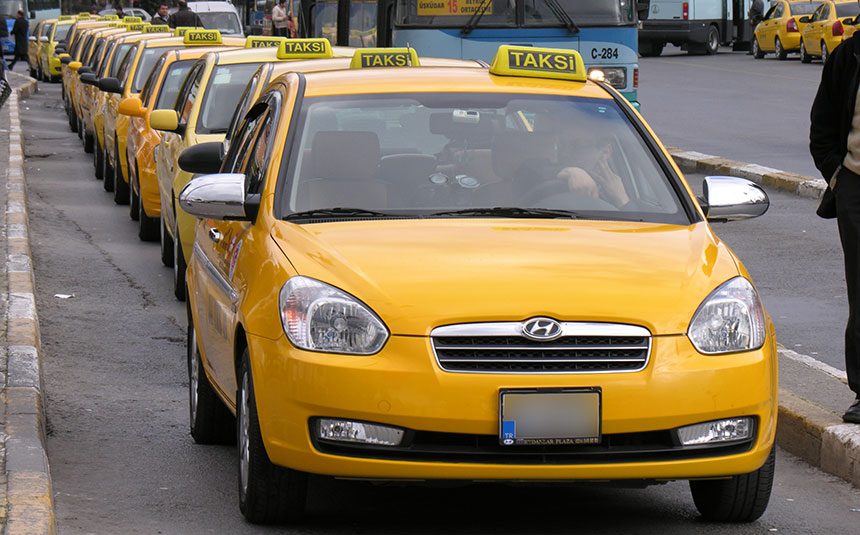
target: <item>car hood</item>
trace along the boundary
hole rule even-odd
[[[703,299],[718,285],[740,273],[732,252],[718,240],[706,223],[684,226],[631,222],[533,220],[513,219],[347,221],[343,222],[299,225],[279,221],[273,229],[273,238],[299,274],[317,279],[347,291],[370,306],[394,334],[425,336],[436,326],[459,323],[521,320],[544,315],[564,321],[614,322],[640,325],[659,335],[685,333],[690,319]]]

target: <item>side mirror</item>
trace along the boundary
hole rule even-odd
[[[65,65],[69,65],[73,61],[70,55],[66,54],[60,56],[60,58],[61,64]]]
[[[714,222],[723,222],[747,219],[763,215],[769,209],[769,199],[764,190],[758,185],[748,180],[740,178],[727,176],[709,176],[704,178],[703,187],[704,203],[702,207],[708,220]]]
[[[119,104],[118,109],[118,113],[124,115],[134,117],[141,117],[145,115],[146,109],[143,107],[142,102],[138,96],[131,96],[122,100]]]
[[[43,43],[47,43],[49,42],[49,38],[46,36],[41,36],[39,39],[40,42]]]
[[[87,85],[98,86],[98,79],[95,73],[85,73],[80,75],[80,82]]]
[[[156,130],[168,132],[177,132],[179,129],[179,118],[177,112],[171,109],[158,109],[160,110],[155,110],[150,113],[150,127]]]
[[[842,24],[847,25],[853,25],[854,21],[854,19],[852,18],[846,18],[841,20]]]
[[[32,35],[28,37],[28,41],[32,42],[36,42],[37,39],[36,36]]]
[[[798,19],[800,23],[809,23],[811,20],[810,16],[804,16],[799,19]]]
[[[98,86],[100,90],[105,92],[117,94],[122,94],[123,90],[122,86],[120,82],[117,78],[109,77],[101,78],[98,82]]]
[[[60,53],[66,53],[67,51],[66,47],[62,44],[59,44],[55,45],[55,52]]]
[[[245,201],[245,186],[246,178],[244,174],[224,173],[226,174],[216,174],[202,175],[192,179],[179,194],[179,205],[187,213],[198,218],[222,220],[247,220]]]
[[[91,67],[87,66],[80,66],[77,71],[79,75],[94,73]]]
[[[74,72],[75,72],[84,65],[81,62],[77,61],[73,61],[69,63],[68,62],[68,67]]]
[[[181,169],[192,174],[209,174],[218,173],[220,169],[224,154],[223,142],[207,142],[194,145],[182,151],[178,159],[178,164]]]

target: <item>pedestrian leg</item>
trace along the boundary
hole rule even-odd
[[[856,319],[860,311],[860,176],[844,170],[838,178],[836,187],[837,221],[844,254],[846,281],[849,305],[849,317],[845,334],[845,347],[846,369],[851,390],[860,396],[860,350],[860,322]]]

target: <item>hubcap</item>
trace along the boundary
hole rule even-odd
[[[199,359],[196,340],[196,332],[191,326],[191,333],[189,353],[190,365],[190,375],[189,379],[190,399],[191,426],[194,427],[196,420],[198,401],[199,367]]]
[[[248,483],[249,461],[249,419],[248,412],[249,408],[248,399],[248,373],[246,372],[242,378],[242,386],[240,394],[239,443],[239,457],[240,487],[243,498],[246,495]]]

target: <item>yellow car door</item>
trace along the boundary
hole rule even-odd
[[[804,44],[808,53],[812,54],[817,56],[821,54],[821,47],[820,45],[824,32],[825,25],[827,25],[832,7],[832,3],[825,2],[817,9],[813,16],[812,22],[807,27],[807,31],[804,40]]]

